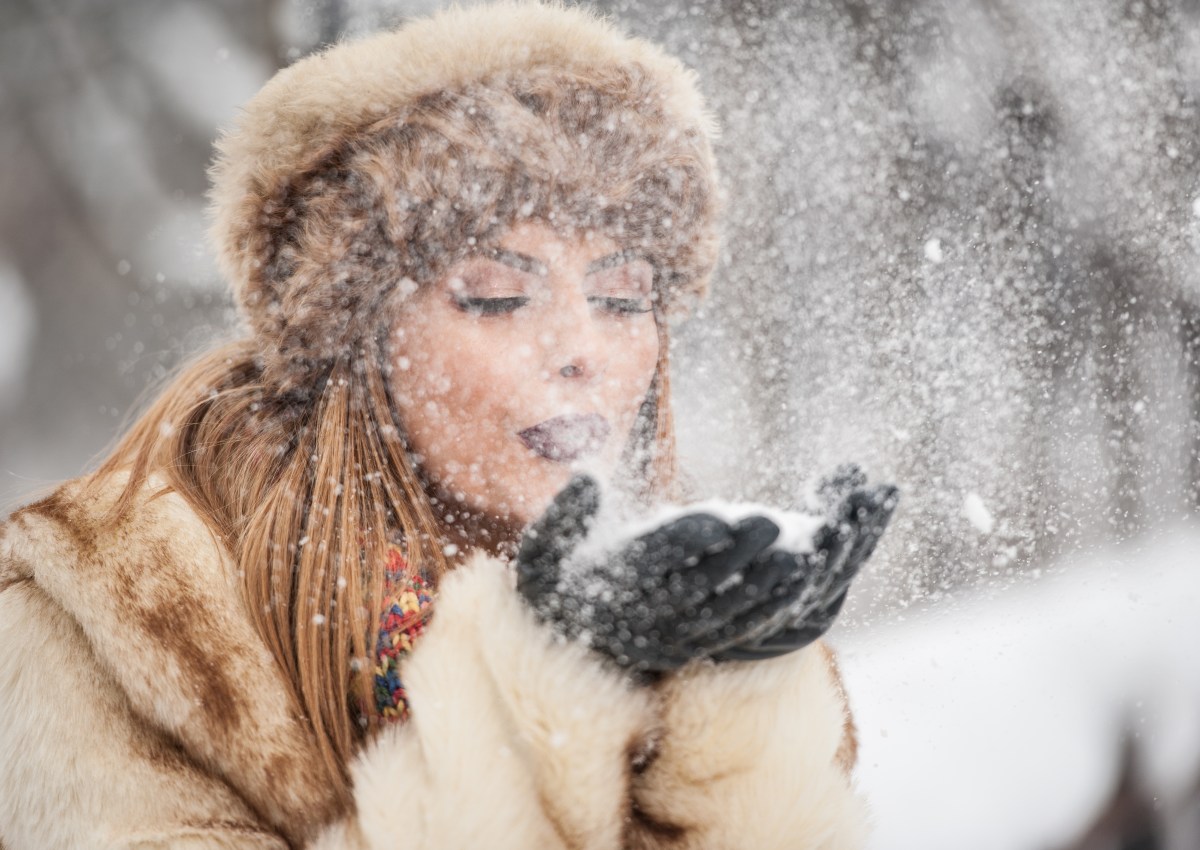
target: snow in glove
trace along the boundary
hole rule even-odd
[[[665,522],[643,534],[607,545],[586,539],[600,507],[599,485],[589,476],[575,476],[524,535],[517,557],[518,589],[539,616],[569,638],[582,640],[623,667],[646,672],[668,672],[696,659],[749,660],[773,657],[805,646],[827,630],[838,613],[851,579],[874,547],[895,505],[895,488],[855,489],[847,494],[839,510],[818,530],[810,551],[796,552],[773,548],[781,528],[765,515],[751,515],[731,523],[707,512],[688,513]]]

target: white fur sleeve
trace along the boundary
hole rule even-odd
[[[410,720],[381,734],[352,767],[357,820],[334,827],[316,845],[321,848],[494,848],[588,848],[616,850],[624,840],[630,792],[630,753],[650,726],[650,693],[634,689],[619,672],[606,668],[582,646],[563,642],[535,620],[513,588],[503,565],[479,556],[443,580],[431,625],[401,670],[411,710]]]
[[[849,773],[854,757],[853,728],[830,651],[819,642],[803,650],[770,661],[695,665],[661,684],[662,735],[657,759],[634,782],[635,825],[630,846],[637,848],[658,847],[735,850],[846,850],[863,846],[867,834],[864,806],[851,787]]]

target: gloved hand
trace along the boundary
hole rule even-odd
[[[854,491],[866,488],[867,476],[856,463],[844,463],[838,465],[830,474],[821,478],[817,485],[816,495],[816,504],[811,507],[830,520],[837,517],[845,501]]]
[[[569,638],[582,640],[620,665],[638,671],[663,672],[677,669],[691,660],[748,640],[763,621],[746,616],[771,597],[771,590],[790,573],[791,564],[761,557],[780,533],[777,525],[763,516],[750,516],[732,525],[707,513],[693,513],[674,519],[637,538],[585,557],[577,554],[578,545],[587,534],[599,506],[599,487],[591,477],[577,475],[556,497],[545,513],[524,535],[517,557],[518,589],[539,616]]]
[[[815,641],[831,627],[844,602],[850,582],[871,554],[890,520],[898,500],[898,490],[886,485],[863,490],[866,479],[857,467],[844,467],[819,491],[833,517],[815,534],[812,552],[799,553],[772,551],[764,559],[788,575],[775,586],[772,600],[747,609],[740,620],[732,621],[733,631],[749,635],[712,654],[719,661],[767,659],[795,651]]]

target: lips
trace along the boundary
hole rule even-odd
[[[606,418],[598,414],[575,414],[556,417],[519,432],[518,436],[531,451],[550,461],[566,463],[597,451],[602,447],[610,431],[610,426]]]

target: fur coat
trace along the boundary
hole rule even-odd
[[[641,688],[579,645],[561,642],[529,615],[502,565],[480,556],[442,581],[436,617],[402,669],[413,715],[379,734],[353,763],[353,812],[336,812],[316,749],[290,688],[246,615],[228,554],[182,498],[149,483],[122,524],[101,530],[97,520],[121,482],[84,501],[78,480],[13,514],[0,529],[0,843],[3,850],[75,848],[513,848],[756,848],[849,848],[861,846],[866,816],[848,778],[854,758],[853,730],[831,655],[821,643],[772,661],[693,666],[651,688]]]

